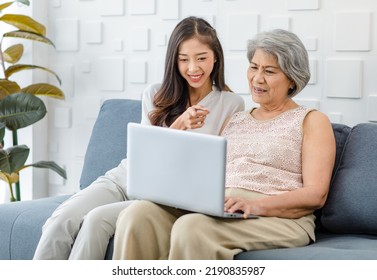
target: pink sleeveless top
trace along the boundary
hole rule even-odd
[[[239,112],[233,115],[228,124],[224,130],[222,135],[227,138],[228,144],[227,149],[228,157],[227,166],[226,187],[231,188],[241,188],[270,195],[275,195],[300,188],[302,187],[302,170],[301,153],[303,137],[303,121],[305,117],[312,109],[301,106],[297,108],[289,110],[270,120],[257,120],[252,117],[250,111]]]

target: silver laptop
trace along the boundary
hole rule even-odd
[[[224,213],[225,172],[226,166],[226,151],[227,143],[224,137],[217,136],[147,125],[143,125],[135,123],[128,123],[127,138],[127,195],[129,199],[141,199],[185,210],[221,217],[242,217],[242,213]]]

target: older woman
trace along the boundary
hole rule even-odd
[[[315,227],[313,211],[323,206],[326,199],[335,158],[335,139],[329,119],[321,112],[297,104],[292,98],[306,86],[310,77],[307,52],[299,38],[293,33],[281,29],[259,34],[248,43],[247,57],[250,63],[247,73],[252,98],[259,106],[248,111],[237,113],[230,118],[222,134],[228,141],[228,149],[225,210],[229,212],[243,211],[245,218],[250,214],[258,215],[259,219],[228,219],[211,217],[198,213],[189,213],[145,201],[136,202],[122,212],[118,219],[115,238],[114,259],[233,259],[234,255],[243,251],[303,246],[315,241]]]

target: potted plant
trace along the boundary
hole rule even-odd
[[[61,176],[66,179],[66,174],[65,170],[52,161],[42,161],[31,164],[26,164],[30,149],[25,145],[18,145],[18,130],[31,125],[42,119],[47,113],[46,107],[42,99],[36,95],[40,95],[60,99],[64,99],[64,93],[57,87],[48,83],[37,83],[21,88],[17,82],[12,79],[13,74],[26,70],[40,69],[47,72],[55,77],[60,85],[61,82],[57,74],[51,70],[42,66],[19,63],[24,53],[24,48],[22,43],[14,44],[3,50],[3,46],[4,40],[11,38],[30,40],[54,46],[51,40],[46,37],[46,30],[45,26],[28,16],[19,14],[2,14],[3,10],[15,3],[30,6],[29,0],[16,0],[0,4],[0,24],[5,23],[17,28],[15,30],[2,34],[0,45],[0,140],[0,179],[4,181],[8,184],[10,192],[10,201],[21,201],[20,193],[19,172],[27,167],[48,168],[56,172]],[[4,138],[6,131],[11,131],[13,142],[11,147],[5,148],[4,142]]]

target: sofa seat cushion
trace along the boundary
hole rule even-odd
[[[373,235],[359,234],[330,234],[322,233],[317,235],[317,241],[314,243],[307,246],[295,248],[288,248],[265,250],[244,252],[236,255],[235,259],[242,260],[248,260],[252,259],[257,260],[377,260],[377,248],[376,244],[377,240],[377,236]]]
[[[353,127],[346,141],[340,160],[339,164],[336,168],[326,204],[322,210],[321,223],[324,228],[333,233],[358,233],[377,234],[377,131],[377,124],[367,123],[362,123]]]

